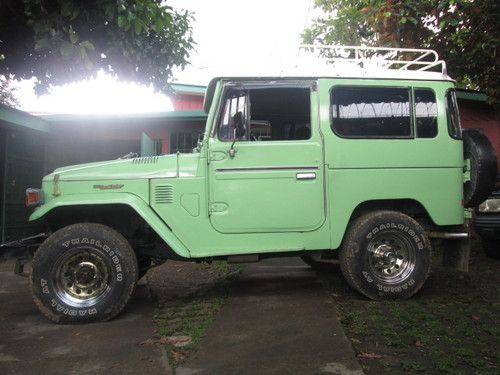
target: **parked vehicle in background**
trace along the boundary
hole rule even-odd
[[[482,240],[482,246],[485,254],[492,258],[499,259],[500,257],[500,190],[497,190],[485,201],[478,207],[475,217],[475,227],[476,231],[480,236]]]
[[[150,267],[166,260],[207,261],[222,259],[234,262],[247,262],[275,256],[309,256],[316,261],[338,255],[343,275],[353,288],[371,299],[399,300],[411,297],[422,287],[431,269],[432,238],[460,241],[469,235],[464,223],[470,208],[487,198],[492,190],[491,176],[497,173],[491,145],[478,132],[461,132],[453,82],[435,52],[427,50],[319,47],[330,62],[339,48],[361,63],[370,61],[370,54],[388,53],[384,69],[373,72],[362,70],[358,77],[340,76],[328,65],[329,73],[283,77],[221,77],[213,79],[207,88],[205,103],[208,118],[203,139],[194,153],[133,158],[59,168],[44,178],[40,190],[32,189],[27,192],[28,204],[37,207],[29,220],[45,220],[49,236],[34,253],[30,283],[34,300],[42,313],[55,322],[85,322],[111,319],[123,309],[133,292],[137,279]],[[395,53],[405,58],[394,60]],[[406,61],[413,52],[414,61]]]

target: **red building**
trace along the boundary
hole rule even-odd
[[[55,149],[63,150],[68,147],[68,153],[61,151],[53,157],[54,163],[48,163],[57,167],[62,161],[64,165],[110,159],[131,152],[140,152],[141,135],[144,133],[155,142],[158,153],[163,154],[179,152],[190,152],[196,146],[198,138],[204,129],[207,116],[203,110],[205,87],[201,86],[180,84],[171,84],[173,93],[169,95],[174,111],[131,114],[109,115],[78,115],[68,114],[39,116],[48,122],[54,136],[52,141],[59,146]]]
[[[171,86],[174,92],[174,93],[169,96],[173,105],[175,111],[182,110],[192,110],[203,109],[203,104],[206,86],[179,84],[172,84]]]
[[[456,94],[460,113],[461,125],[464,128],[470,128],[481,129],[489,139],[495,149],[500,166],[500,115],[497,108],[491,103],[487,95],[478,91],[464,90],[457,90]]]

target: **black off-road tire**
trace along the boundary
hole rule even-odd
[[[470,159],[470,181],[465,182],[464,187],[464,206],[469,208],[476,207],[488,198],[495,187],[498,173],[497,157],[495,151],[488,138],[482,133],[475,129],[464,129],[462,134],[464,147],[464,159]]]
[[[482,238],[482,247],[484,252],[489,258],[496,259],[500,259],[500,239],[496,238],[495,238],[485,237],[487,238]]]
[[[119,233],[105,225],[90,223],[81,223],[65,227],[52,234],[37,250],[33,259],[30,283],[33,300],[42,313],[49,319],[57,323],[83,323],[110,320],[122,311],[129,301],[135,289],[138,275],[138,268],[136,256],[128,241]]]
[[[356,290],[370,299],[379,300],[399,300],[406,299],[418,292],[428,277],[431,267],[431,247],[429,239],[424,230],[418,222],[404,214],[392,211],[376,211],[355,219],[350,225],[343,242],[340,252],[340,264],[341,270],[347,282]]]

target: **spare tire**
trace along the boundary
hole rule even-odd
[[[495,151],[488,138],[482,133],[475,129],[463,129],[464,159],[470,159],[470,180],[464,183],[464,206],[469,208],[477,206],[489,197],[495,187],[498,172],[497,161],[497,157]]]

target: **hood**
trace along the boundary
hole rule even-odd
[[[69,166],[56,169],[54,172],[44,178],[44,181],[52,181],[55,174],[59,175],[59,181],[111,180],[126,179],[173,178],[183,176],[192,176],[196,175],[199,157],[198,153],[194,154],[175,154],[159,156],[143,157],[82,164]]]

